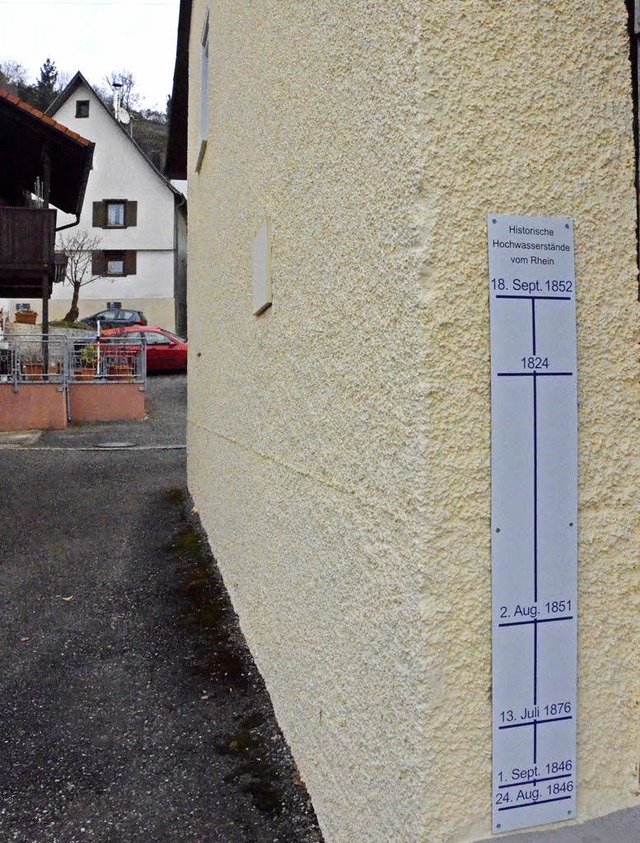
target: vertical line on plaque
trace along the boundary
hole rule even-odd
[[[534,602],[538,601],[538,448],[537,425],[537,377],[534,369],[532,380],[533,382],[533,546]]]
[[[537,722],[534,721],[533,726],[533,761],[535,765],[537,762]]]
[[[536,353],[536,349],[537,345],[536,338],[536,320],[535,303],[535,299],[533,296],[531,299],[532,332],[532,352],[535,357]]]
[[[534,709],[537,705],[538,699],[538,690],[537,686],[538,680],[538,625],[537,620],[534,620],[533,626],[534,634],[533,668],[534,669],[533,680],[533,691]]]

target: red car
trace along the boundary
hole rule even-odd
[[[136,325],[134,326],[103,330],[100,334],[104,337],[121,337],[125,339],[146,340],[147,356],[147,372],[172,371],[186,371],[187,367],[188,349],[187,341],[166,330],[156,326],[148,325],[144,326]]]

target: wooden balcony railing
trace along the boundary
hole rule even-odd
[[[0,295],[10,296],[19,295],[34,295],[41,291],[44,273],[52,282],[55,274],[55,259],[54,255],[55,241],[56,211],[52,209],[44,209],[0,206]]]
[[[0,271],[6,272],[19,271],[42,271],[54,263],[54,254],[56,211],[32,208],[0,207]]]

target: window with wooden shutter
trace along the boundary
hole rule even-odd
[[[92,269],[94,275],[103,275],[109,277],[114,277],[132,275],[137,274],[137,252],[134,250],[108,250],[106,251],[94,252],[92,256]]]
[[[137,272],[137,252],[134,250],[127,250],[124,254],[124,275],[135,275]]]
[[[103,228],[124,228],[137,226],[137,208],[138,204],[136,200],[114,199],[106,199],[101,201],[93,202],[93,226]]]
[[[98,276],[106,274],[106,266],[105,255],[104,251],[92,251],[92,275]]]
[[[106,219],[106,206],[104,201],[93,201],[93,226],[103,228],[105,227]]]
[[[137,209],[138,203],[135,201],[127,200],[125,206],[125,227],[133,227],[137,226]]]

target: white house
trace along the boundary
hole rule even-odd
[[[79,225],[58,233],[58,241],[77,232],[85,232],[100,240],[87,271],[99,278],[81,289],[79,304],[80,317],[105,309],[107,301],[121,301],[123,307],[142,310],[150,323],[186,332],[186,198],[156,168],[132,138],[128,127],[119,122],[79,71],[46,112],[59,123],[95,142],[95,152]],[[69,283],[55,285],[50,305],[51,319],[62,318],[69,308],[72,290]],[[58,228],[77,222],[73,216],[58,214]]]

